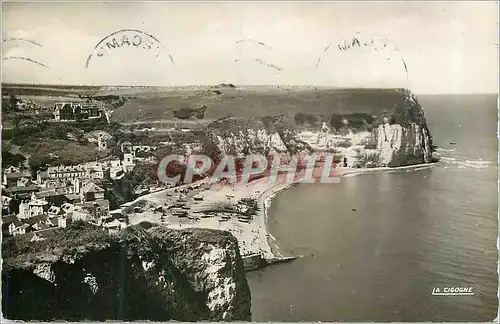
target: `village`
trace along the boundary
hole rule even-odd
[[[74,151],[61,150],[55,152],[49,148],[45,153],[49,156],[34,168],[29,164],[39,157],[37,150],[23,164],[4,168],[2,186],[2,230],[4,237],[24,235],[33,241],[42,240],[58,228],[64,228],[77,221],[91,223],[111,233],[120,231],[130,225],[146,222],[163,225],[174,229],[195,228],[207,228],[229,231],[237,238],[241,255],[251,263],[248,267],[259,266],[261,260],[287,259],[273,243],[267,229],[266,206],[275,194],[291,185],[284,176],[275,184],[270,184],[265,173],[249,183],[232,183],[228,179],[214,182],[206,177],[197,179],[194,183],[162,183],[158,177],[158,162],[166,154],[180,154],[185,156],[214,147],[195,128],[200,125],[200,121],[182,123],[178,128],[178,118],[163,124],[120,124],[117,131],[110,125],[113,103],[127,100],[116,96],[101,96],[112,99],[111,104],[88,96],[84,98],[59,97],[60,101],[52,101],[52,108],[42,110],[51,112],[50,120],[43,120],[49,129],[60,126],[62,131],[46,132],[57,139],[34,137],[35,141],[63,142]],[[324,151],[329,150],[331,145],[351,139],[340,136],[331,136],[325,122],[317,132],[306,131],[298,134],[298,140]],[[277,132],[269,137],[267,144],[275,154],[287,149]],[[25,98],[15,100],[25,112],[42,111],[38,102]],[[88,155],[96,154],[94,161],[84,156],[85,162],[75,163],[74,155],[84,148]],[[30,147],[30,141],[18,141]],[[345,157],[342,166],[348,166]]]
[[[88,222],[102,227],[109,232],[117,231],[125,227],[127,222],[126,218],[117,218],[110,214],[110,202],[105,197],[105,189],[102,184],[106,179],[119,180],[132,170],[138,161],[144,160],[139,153],[153,149],[148,146],[134,146],[128,142],[124,142],[119,148],[121,152],[121,159],[117,156],[111,156],[101,160],[70,165],[50,166],[38,169],[34,175],[28,167],[27,163],[16,166],[10,166],[2,170],[2,233],[4,237],[22,235],[31,235],[33,241],[43,239],[44,233],[55,228],[63,228],[76,221]],[[42,114],[52,110],[53,118],[50,122],[75,122],[79,120],[91,120],[105,117],[105,111],[102,103],[91,102],[87,103],[66,101],[56,103],[52,109],[45,108],[31,100],[16,99],[17,111],[34,113],[36,115]],[[96,131],[85,134],[85,139],[98,151],[107,151],[110,145],[116,145],[111,141],[112,136],[104,131]],[[73,135],[67,134],[70,139]]]
[[[125,219],[115,219],[110,216],[110,205],[108,200],[104,198],[104,189],[99,185],[107,175],[115,180],[122,177],[134,168],[133,154],[127,153],[122,161],[116,159],[100,162],[92,162],[76,165],[49,167],[45,170],[39,170],[34,179],[29,171],[11,166],[3,171],[2,186],[2,230],[4,236],[17,235],[46,230],[55,227],[65,227],[71,222],[80,220],[93,223],[112,231],[122,229],[125,225]]]
[[[234,233],[239,239],[243,254],[259,253],[259,246],[256,242],[264,231],[262,222],[258,225],[252,223],[254,216],[260,211],[256,200],[261,191],[256,189],[250,193],[248,188],[235,192],[233,187],[222,184],[211,184],[206,179],[188,185],[156,183],[135,188],[134,195],[137,199],[112,207],[105,194],[109,187],[109,183],[117,182],[132,172],[137,164],[143,162],[155,162],[153,154],[157,147],[128,141],[116,142],[110,134],[105,131],[93,131],[84,134],[85,139],[99,152],[107,151],[114,147],[118,148],[120,154],[95,161],[76,164],[42,167],[33,174],[26,165],[10,166],[2,170],[2,233],[5,237],[23,235],[29,236],[31,241],[43,240],[53,229],[67,227],[73,222],[82,221],[96,225],[111,233],[119,231],[128,226],[144,221],[164,224],[170,227],[183,228],[192,226],[224,229]],[[82,118],[90,121],[105,117],[104,105],[100,103],[83,103],[68,100],[54,103],[51,122],[64,123],[74,123]],[[32,100],[25,101],[17,100],[23,109],[39,112],[39,106]],[[188,154],[193,147],[185,143],[179,143]],[[182,128],[178,132],[186,132]],[[157,145],[167,144],[161,142]]]

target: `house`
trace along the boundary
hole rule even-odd
[[[75,181],[76,181],[80,180],[78,178],[74,179],[56,179],[42,178],[41,176],[41,181],[38,181],[39,174],[37,174],[37,181],[40,185],[42,188],[53,189],[59,189],[63,188],[66,189],[66,188],[71,192],[75,190]]]
[[[155,149],[156,151],[156,147],[152,146],[144,145],[135,145],[137,146],[132,146],[132,153],[134,157],[144,157],[148,156],[148,153],[152,153]]]
[[[135,167],[134,158],[133,154],[129,153],[125,153],[123,158],[123,171],[125,172],[129,172]]]
[[[105,199],[100,199],[96,200],[80,203],[75,205],[76,208],[80,208],[86,212],[91,218],[87,218],[88,221],[95,220],[98,224],[107,219],[112,218],[109,214],[109,201]]]
[[[37,172],[36,181],[39,185],[41,185],[45,186],[46,181],[50,178],[49,177],[48,170],[41,170],[43,171],[38,170]]]
[[[49,216],[50,217],[54,217],[59,215],[63,213],[63,211],[61,211],[61,208],[56,206],[50,206],[47,211],[47,213]]]
[[[60,206],[60,207],[63,214],[67,214],[74,211],[75,209],[75,205],[71,203],[65,203]]]
[[[32,193],[31,198],[33,200],[43,200],[52,204],[53,205],[59,206],[63,203],[67,201],[66,197],[65,197],[67,193],[67,190],[62,188],[59,188],[55,189],[51,189]]]
[[[113,232],[117,232],[126,227],[126,224],[119,221],[115,219],[116,220],[110,221],[112,222],[103,223],[102,226],[108,230],[108,232],[112,233]]]
[[[7,188],[3,190],[3,193],[5,193],[5,195],[17,200],[22,201],[27,201],[31,200],[31,195],[33,192],[37,192],[40,188],[36,185],[31,185],[27,186],[16,186]]]
[[[110,168],[121,168],[121,161],[117,159],[113,160],[108,161],[108,164]]]
[[[20,169],[19,168],[14,166],[9,166],[11,167],[6,167],[8,168],[4,169],[4,173],[11,173],[20,172]]]
[[[98,166],[100,167],[88,168],[87,171],[87,177],[93,179],[104,179],[104,175],[106,170],[102,167],[104,166]]]
[[[47,214],[41,214],[28,219],[23,220],[24,223],[29,225],[35,231],[47,229],[53,226]]]
[[[6,186],[8,189],[8,187],[19,186],[26,186],[30,184],[29,180],[31,180],[31,174],[27,171],[19,171],[17,172],[4,172],[3,174],[3,178],[2,185]]]
[[[27,219],[45,213],[48,209],[48,202],[44,200],[37,199],[31,201],[27,203],[21,203],[19,206],[19,218],[22,219]]]
[[[85,178],[87,174],[87,171],[85,167],[81,165],[77,165],[73,166],[65,166],[49,167],[47,170],[47,175],[49,179],[54,179],[59,178],[66,179]]]
[[[68,121],[89,120],[98,119],[102,117],[104,111],[102,102],[93,102],[89,103],[77,102],[59,102],[55,103],[53,112],[54,114],[54,119],[57,121]]]
[[[132,153],[133,151],[133,147],[131,143],[132,142],[126,141],[122,143],[121,142],[120,148],[122,152],[122,153],[126,154],[128,153]]]
[[[124,177],[125,175],[125,174],[124,170],[120,167],[121,168],[111,168],[110,171],[110,178],[114,180],[118,180]]]
[[[12,215],[8,216],[3,216],[2,219],[2,232],[3,236],[13,236],[23,224],[16,216]]]
[[[12,212],[12,206],[10,205],[12,201],[12,199],[11,197],[3,196],[2,194],[1,198],[2,208],[2,214],[11,214]]]
[[[107,219],[112,218],[109,213],[110,211],[110,205],[108,200],[105,199],[95,200],[95,206],[96,210],[95,214],[96,218],[103,220]]]
[[[82,202],[91,201],[102,199],[104,199],[104,189],[103,189],[98,186],[93,182],[89,182],[83,186],[80,191],[80,195],[81,199]]]
[[[113,143],[112,144],[113,135],[112,137],[109,133],[102,131],[95,131],[88,133],[84,136],[88,141],[89,143],[93,143],[97,145],[97,149],[100,150],[107,150]]]
[[[67,213],[67,220],[76,221],[83,221],[87,222],[92,220],[93,218],[92,214],[87,209],[83,208],[80,206],[75,206],[75,209],[71,212]]]
[[[108,144],[109,140],[105,138],[103,134],[100,134],[98,138],[98,150],[103,151],[108,149]]]
[[[18,178],[16,186],[22,187],[20,186],[25,186],[25,187],[33,184],[33,182],[31,180],[31,176],[27,177],[25,176]]]
[[[25,234],[31,231],[32,231],[29,224],[24,224],[24,223],[20,225],[21,226],[15,228],[12,235],[15,236]]]
[[[73,193],[65,195],[66,200],[70,203],[73,203],[80,202],[80,195],[75,193]]]
[[[67,227],[68,224],[67,217],[63,216],[61,216],[57,218],[58,224],[57,226],[61,228],[63,228]]]
[[[119,179],[125,175],[125,173],[121,164],[121,161],[119,160],[110,160],[107,165],[108,165],[110,173],[110,177],[113,179]]]

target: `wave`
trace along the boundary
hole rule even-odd
[[[439,152],[454,152],[458,149],[454,148],[449,149],[443,148],[438,148],[434,151]]]
[[[481,159],[477,160],[465,160],[466,163],[470,164],[485,165],[494,164],[494,162],[492,161],[487,161],[487,160],[485,161]]]
[[[444,162],[445,168],[454,167],[460,168],[461,169],[466,168],[481,169],[488,168],[494,166],[495,166],[495,162],[491,161],[475,160],[456,160],[456,158],[441,158],[442,162]]]
[[[441,164],[445,165],[445,169],[451,168],[468,169],[472,168],[473,169],[483,169],[491,167],[496,165],[496,161],[486,160],[481,159],[483,158],[471,159],[466,157],[462,158],[455,156],[444,156],[438,155],[440,160]]]

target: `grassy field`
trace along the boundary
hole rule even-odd
[[[399,92],[395,90],[373,89],[310,89],[271,89],[267,90],[257,89],[244,90],[236,89],[223,89],[219,95],[208,89],[174,91],[136,92],[128,102],[114,112],[112,119],[117,122],[129,122],[163,120],[174,119],[173,111],[182,108],[197,108],[204,105],[208,107],[205,113],[205,119],[215,119],[230,116],[247,117],[275,116],[280,115],[293,116],[299,112],[321,115],[357,113],[379,114],[385,111],[391,111],[394,106],[401,103],[401,97]]]
[[[292,117],[299,112],[318,115],[322,115],[358,113],[375,114],[379,115],[384,112],[393,110],[395,105],[401,104],[401,93],[395,89],[341,89],[305,87],[254,87],[250,86],[234,88],[226,87],[123,87],[105,87],[26,85],[4,85],[4,93],[14,92],[19,95],[26,96],[45,105],[52,105],[55,101],[60,100],[59,96],[67,98],[85,94],[126,96],[128,100],[123,106],[115,110],[112,116],[113,121],[123,123],[129,123],[164,120],[175,120],[173,113],[177,109],[207,107],[204,120],[212,120],[229,116],[244,117],[255,117],[283,115]]]

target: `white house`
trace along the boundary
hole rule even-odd
[[[31,201],[27,203],[21,203],[19,206],[19,218],[24,219],[33,217],[37,215],[43,214],[48,208],[48,202],[40,199],[36,199]]]
[[[58,217],[58,227],[63,228],[65,228],[67,225],[67,220],[65,215],[61,215],[63,216]]]
[[[133,154],[127,153],[125,155],[124,153],[123,167],[123,171],[126,172],[132,171],[135,165],[134,162],[134,158]]]

